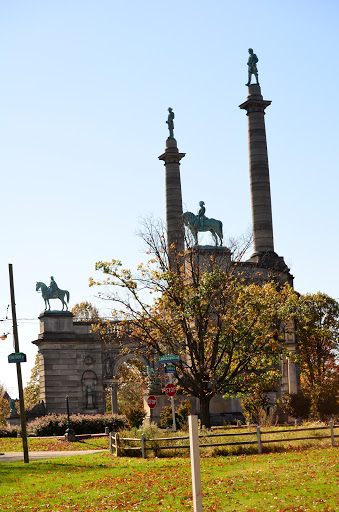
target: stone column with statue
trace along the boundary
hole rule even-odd
[[[249,156],[250,178],[252,210],[252,216],[254,247],[253,261],[261,259],[264,257],[271,260],[279,258],[274,251],[271,198],[269,168],[266,137],[265,120],[264,121],[265,110],[272,102],[263,99],[260,86],[258,82],[258,75],[256,65],[258,59],[251,48],[249,50],[250,56],[248,62],[248,69],[249,75],[247,100],[239,106],[239,107],[247,112],[248,120]],[[253,73],[257,79],[257,84],[251,84],[251,76]]]
[[[183,214],[182,205],[181,179],[180,176],[180,162],[186,153],[180,153],[177,146],[177,142],[174,136],[174,113],[172,108],[169,108],[168,118],[166,122],[169,130],[169,136],[166,141],[166,148],[164,153],[157,157],[164,162],[165,168],[166,192],[166,214],[167,240],[170,265],[174,267],[176,260],[176,256],[183,253],[184,247],[184,231],[182,215]]]

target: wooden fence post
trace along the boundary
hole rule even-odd
[[[257,436],[258,450],[258,454],[261,454],[262,453],[262,449],[261,438],[260,426],[257,426]]]
[[[141,448],[142,458],[145,459],[146,457],[146,452],[145,448],[146,442],[146,438],[145,434],[142,434],[141,437]]]
[[[117,433],[115,433],[115,456],[118,457],[119,453],[119,434]]]
[[[199,444],[198,423],[198,419],[196,415],[189,415],[188,419],[189,427],[190,449],[191,465],[192,481],[193,503],[193,508],[194,512],[203,512],[202,503],[201,478],[200,465]]]
[[[333,448],[335,446],[334,437],[333,419],[334,418],[331,418],[330,420],[330,424],[331,440],[331,444]]]

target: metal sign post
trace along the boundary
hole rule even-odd
[[[174,395],[172,395],[170,396],[172,411],[172,419],[173,423],[172,428],[173,432],[176,432],[177,428],[176,426],[175,411],[174,399]],[[171,372],[169,375],[170,384],[174,385],[173,384],[173,375]]]
[[[173,383],[173,374],[176,371],[175,367],[172,363],[179,362],[179,355],[170,354],[159,357],[159,363],[167,364],[166,372],[169,376],[169,383],[165,389],[166,394],[170,397],[171,401],[172,413],[172,417],[173,423],[172,430],[176,433],[176,421],[175,417],[174,396],[176,392],[176,389]]]

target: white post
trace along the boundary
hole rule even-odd
[[[142,458],[145,459],[146,457],[145,442],[146,438],[145,434],[142,434],[141,437],[141,446]]]
[[[171,399],[172,415],[172,428],[173,432],[176,432],[177,429],[176,428],[175,410],[174,401],[174,397],[169,398]],[[169,377],[169,382],[172,383],[173,383],[173,376],[170,372]]]
[[[335,446],[334,437],[333,419],[333,418],[330,419],[330,423],[331,439],[331,444],[333,448]]]
[[[257,436],[258,450],[258,454],[261,454],[262,453],[262,449],[261,438],[260,426],[257,426]]]
[[[201,478],[200,467],[199,444],[198,423],[198,419],[197,415],[189,415],[188,419],[189,427],[190,449],[191,465],[192,481],[193,503],[193,508],[194,512],[203,512],[202,503]]]
[[[115,433],[115,456],[118,457],[119,453],[119,434],[117,433]]]

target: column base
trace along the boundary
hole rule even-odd
[[[280,271],[287,271],[289,270],[283,258],[273,251],[269,251],[265,252],[259,252],[253,253],[251,257],[246,261],[253,263],[255,263],[261,266],[273,268]]]

